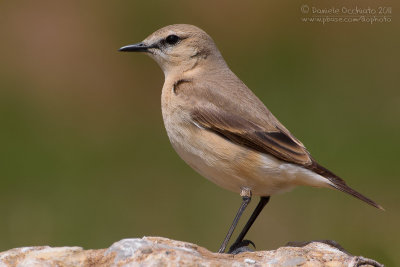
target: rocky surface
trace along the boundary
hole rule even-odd
[[[56,266],[60,267],[99,266],[221,266],[267,266],[271,267],[280,266],[288,267],[293,266],[327,266],[331,267],[340,266],[352,267],[359,266],[384,266],[374,261],[359,257],[353,256],[333,246],[324,243],[318,242],[291,244],[272,251],[265,251],[247,252],[236,255],[220,254],[211,252],[204,248],[194,244],[157,237],[145,237],[143,238],[125,239],[115,243],[107,249],[85,250],[79,247],[58,247],[54,248],[46,246],[16,248],[0,253],[0,267],[17,266],[38,267]]]

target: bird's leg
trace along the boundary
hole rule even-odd
[[[222,253],[224,252],[229,241],[233,233],[234,229],[235,229],[240,218],[242,214],[251,200],[251,190],[247,188],[242,188],[241,191],[240,195],[241,195],[243,200],[239,209],[236,215],[222,244],[219,250],[218,249],[218,253]]]
[[[230,248],[228,253],[233,254],[237,254],[241,252],[244,252],[246,250],[240,249],[250,244],[252,244],[255,246],[253,242],[248,240],[243,240],[245,236],[251,227],[258,216],[269,201],[270,197],[266,196],[267,197],[261,197],[259,202],[245,226],[234,243]]]

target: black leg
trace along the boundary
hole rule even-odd
[[[245,236],[265,206],[269,201],[271,197],[267,196],[265,197],[261,197],[259,202],[245,226],[232,246],[230,247],[229,252],[230,253],[237,249],[238,248],[243,244],[243,240]],[[247,242],[246,244],[247,246],[249,242],[252,243],[251,241]]]
[[[233,221],[232,225],[231,225],[227,234],[219,250],[218,249],[218,253],[224,253],[224,252],[229,241],[233,233],[234,229],[235,229],[240,218],[242,214],[251,200],[251,193],[250,191],[246,191],[244,194],[242,189],[242,193],[241,193],[243,200],[241,205]]]

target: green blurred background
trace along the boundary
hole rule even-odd
[[[0,251],[20,246],[43,245],[103,248],[122,238],[156,235],[196,243],[214,251],[218,249],[241,201],[238,195],[219,188],[190,169],[174,152],[165,133],[160,110],[160,96],[164,75],[155,62],[145,55],[118,53],[117,49],[124,45],[140,41],[157,29],[168,24],[185,23],[200,26],[213,37],[231,68],[261,99],[270,109],[307,147],[319,162],[344,178],[349,184],[384,206],[387,211],[382,212],[344,194],[327,189],[297,188],[292,193],[274,196],[248,235],[257,245],[258,249],[275,249],[289,241],[324,239],[335,240],[352,253],[374,258],[390,266],[400,265],[399,221],[400,217],[398,190],[399,185],[400,115],[400,46],[398,1],[254,1],[174,1],[120,1],[0,1],[1,57],[0,72]],[[393,14],[391,23],[336,23],[324,24],[302,22],[300,8],[303,4],[321,7],[359,6],[364,7],[391,6]],[[246,219],[258,200],[254,199],[245,215]]]

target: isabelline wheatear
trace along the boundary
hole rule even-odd
[[[162,90],[162,115],[171,144],[183,160],[194,169],[209,180],[226,189],[240,193],[243,201],[229,230],[219,250],[222,254],[225,249],[241,215],[250,201],[252,195],[260,196],[260,201],[250,218],[229,251],[233,253],[249,243],[244,237],[272,195],[288,191],[297,186],[303,185],[317,187],[333,188],[349,194],[379,209],[384,209],[379,205],[351,188],[340,178],[316,162],[302,143],[291,134],[239,78],[230,70],[211,37],[201,29],[191,25],[178,24],[167,26],[158,30],[139,43],[122,47],[119,51],[134,52],[144,52],[151,56],[161,67],[165,75],[165,80]]]

